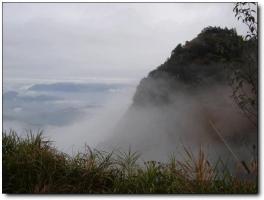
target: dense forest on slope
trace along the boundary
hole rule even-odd
[[[249,69],[245,69],[244,65],[249,62],[248,55],[254,58],[252,65],[253,66],[252,73],[255,77],[253,81],[255,86],[257,85],[257,41],[254,37],[250,40],[246,40],[241,36],[238,35],[234,29],[230,29],[217,27],[207,27],[202,30],[197,37],[190,41],[186,41],[185,45],[179,44],[175,48],[171,53],[171,55],[165,62],[149,73],[148,77],[143,79],[139,85],[136,93],[134,97],[134,105],[142,105],[159,103],[163,103],[169,101],[169,90],[171,93],[171,89],[176,89],[179,84],[192,88],[200,86],[204,86],[216,83],[230,83],[233,73],[238,70],[242,71]],[[156,87],[148,87],[148,85],[152,85],[154,81]],[[178,83],[167,82],[168,79]]]

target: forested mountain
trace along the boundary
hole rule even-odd
[[[134,97],[134,105],[160,104],[169,101],[169,94],[176,89],[181,89],[181,87],[187,87],[190,89],[213,84],[215,83],[230,84],[232,87],[232,80],[236,72],[240,71],[242,76],[246,76],[248,72],[252,81],[251,86],[257,87],[257,39],[246,40],[241,36],[238,35],[234,29],[230,29],[217,27],[207,27],[202,30],[197,37],[190,41],[186,41],[184,45],[178,44],[169,57],[165,62],[149,73],[149,75],[140,82]],[[251,68],[247,66],[251,64]]]

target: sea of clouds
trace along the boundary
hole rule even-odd
[[[65,152],[71,154],[79,150],[85,144],[94,147],[100,142],[104,141],[108,136],[109,131],[117,122],[121,117],[125,111],[130,106],[135,89],[136,84],[130,81],[97,80],[81,81],[72,80],[68,81],[48,80],[18,80],[14,81],[5,81],[3,95],[3,130],[8,132],[11,129],[15,130],[20,136],[25,136],[30,130],[36,133],[42,130],[45,137],[53,141],[56,147]]]

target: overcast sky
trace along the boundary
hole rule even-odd
[[[206,26],[236,27],[238,34],[245,34],[246,30],[244,25],[236,20],[232,11],[234,5],[230,3],[169,3],[165,4],[157,3],[123,3],[119,4],[93,3],[4,3],[3,14],[3,67],[4,81],[12,79],[57,79],[80,78],[133,79],[139,79],[147,75],[150,70],[154,69],[166,60],[170,53],[178,44],[192,39]]]

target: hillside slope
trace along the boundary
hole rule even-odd
[[[120,121],[113,133],[114,136],[108,139],[103,146],[118,147],[127,149],[129,146],[138,151],[143,153],[147,159],[164,160],[167,155],[177,151],[184,145],[191,146],[194,150],[198,149],[201,145],[213,150],[211,156],[214,158],[231,156],[229,152],[219,135],[216,129],[220,131],[223,138],[229,143],[240,158],[248,158],[248,152],[245,153],[245,147],[249,147],[257,143],[257,129],[242,112],[231,96],[232,94],[232,88],[230,85],[230,77],[234,71],[239,69],[245,61],[245,52],[248,46],[249,41],[244,41],[242,37],[237,35],[235,30],[223,29],[215,27],[207,27],[197,37],[183,45],[179,44],[172,52],[170,57],[161,65],[156,69],[150,72],[146,78],[142,79],[137,89],[133,99],[133,104]]]
[[[180,84],[180,88],[184,86],[190,88],[196,88],[199,86],[208,86],[211,84],[227,84],[230,77],[235,68],[239,68],[239,64],[233,65],[231,68],[231,63],[243,63],[244,59],[243,55],[247,47],[247,43],[240,35],[239,37],[234,29],[222,29],[218,27],[207,27],[200,32],[197,37],[190,41],[186,41],[184,45],[180,44],[173,50],[170,57],[162,64],[154,70],[150,72],[148,76],[141,81],[137,89],[137,91],[134,97],[134,105],[143,105],[161,103],[168,103],[169,94],[168,91],[179,89],[178,85]],[[172,80],[175,83],[171,83]]]

